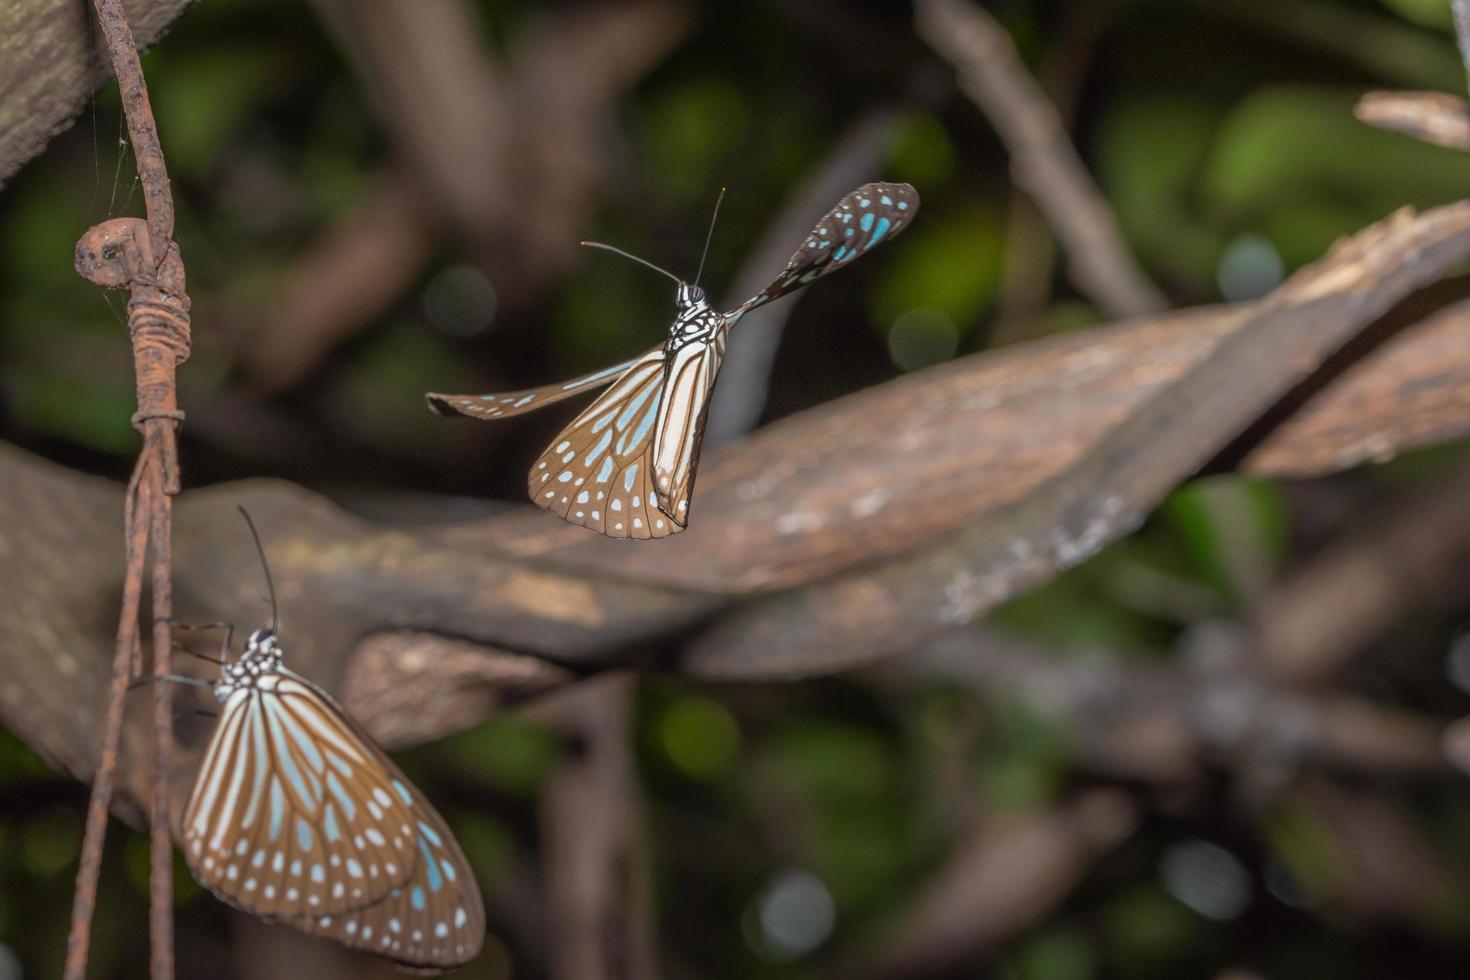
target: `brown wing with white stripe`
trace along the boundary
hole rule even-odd
[[[182,835],[186,860],[193,874],[204,885],[239,908],[264,916],[287,918],[342,911],[381,899],[410,876],[416,855],[414,819],[395,769],[385,769],[380,751],[362,738],[319,689],[293,674],[283,671],[233,693],[226,703],[203,760],[185,813]]]
[[[385,772],[389,773],[414,818],[417,857],[410,877],[378,901],[364,907],[293,924],[347,946],[383,956],[420,971],[435,971],[459,967],[477,956],[485,938],[485,916],[482,897],[469,864],[447,824],[420,791],[364,733]]]
[[[639,356],[604,369],[564,382],[550,384],[525,390],[478,395],[465,395],[426,393],[425,397],[429,407],[438,414],[450,416],[457,415],[486,420],[507,418],[527,413],[612,383],[622,374],[652,354],[662,350],[661,346]]]
[[[664,352],[661,347],[645,354],[556,437],[532,467],[528,480],[528,491],[534,502],[570,523],[616,538],[659,538],[683,529],[659,510],[654,494],[650,452],[658,419],[664,380]]]

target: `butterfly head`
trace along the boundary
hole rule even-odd
[[[244,654],[238,659],[223,666],[220,679],[214,684],[214,694],[223,704],[237,689],[256,687],[261,678],[276,675],[281,669],[282,653],[275,630],[267,626],[255,630],[249,636]]]
[[[696,311],[704,309],[708,306],[705,294],[701,287],[680,282],[676,296],[676,304],[681,315],[691,311]]]
[[[261,627],[252,632],[247,640],[246,657],[253,653],[279,655],[277,648],[278,638],[275,630],[269,627]]]

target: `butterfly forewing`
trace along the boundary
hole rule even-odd
[[[682,530],[658,510],[653,489],[650,452],[660,407],[664,373],[664,352],[661,347],[647,353],[561,432],[532,467],[528,480],[528,493],[537,504],[569,522],[612,537],[657,538]]]
[[[659,508],[681,528],[686,526],[697,463],[710,404],[710,396],[724,355],[725,333],[721,329],[710,343],[685,345],[669,356],[651,456]]]
[[[379,900],[409,877],[416,859],[416,815],[404,780],[371,741],[364,738],[320,689],[284,668],[230,694],[210,742],[184,816],[183,839],[189,866],[200,882],[238,907],[267,917],[292,918],[344,911]]]
[[[915,189],[907,183],[868,183],[844,196],[833,209],[818,222],[808,237],[792,256],[784,270],[761,292],[727,315],[732,320],[745,312],[793,291],[842,266],[896,234],[911,222],[919,207],[919,198]]]
[[[418,815],[416,845],[418,856],[410,879],[374,904],[339,915],[325,915],[300,925],[304,928],[347,945],[384,956],[415,968],[449,969],[466,963],[478,953],[486,933],[482,898],[461,850],[442,819],[412,785],[406,782],[413,799],[412,807]]]
[[[430,408],[441,415],[460,415],[483,419],[499,419],[524,414],[609,384],[640,361],[662,348],[660,347],[625,362],[563,382],[546,385],[526,390],[479,395],[462,395],[427,393],[425,397]]]

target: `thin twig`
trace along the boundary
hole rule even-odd
[[[169,814],[172,747],[172,684],[165,682],[170,670],[172,603],[171,590],[172,497],[164,485],[158,462],[153,465],[154,484],[150,491],[149,506],[152,564],[153,664],[155,681],[153,691],[154,772],[150,835],[150,940],[153,980],[173,977],[172,867],[173,851]],[[166,432],[170,444],[175,440],[175,428],[154,421],[148,424]],[[154,458],[167,455],[167,450]]]
[[[1364,94],[1354,109],[1354,115],[1359,121],[1376,127],[1401,133],[1426,142],[1464,151],[1470,151],[1470,103],[1460,96],[1442,92],[1401,92],[1377,91]]]
[[[147,492],[141,482],[145,459],[140,457],[124,500],[125,522],[130,531],[125,541],[126,561],[122,597],[122,610],[117,627],[113,673],[109,691],[101,752],[92,786],[75,889],[64,974],[70,980],[84,976],[109,806],[116,774],[118,750],[127,688],[135,672],[139,652],[135,643],[147,539],[136,532],[143,530],[131,520],[131,512],[140,504],[146,505]]]
[[[985,11],[962,0],[920,0],[916,5],[917,32],[943,57],[956,67],[962,88],[989,118],[1012,154],[1012,177],[1033,196],[1066,247],[1075,284],[1111,316],[1126,317],[1164,309],[1169,304],[1131,257],[1109,206],[1072,146],[1058,112],[1020,62],[1008,35]]]
[[[142,573],[148,545],[152,543],[153,670],[156,678],[169,673],[171,602],[171,496],[178,493],[177,428],[183,417],[177,406],[175,371],[189,353],[188,301],[182,260],[172,240],[173,206],[165,164],[132,35],[119,0],[93,0],[118,82],[148,214],[147,222],[132,218],[115,219],[91,228],[77,244],[76,265],[80,274],[100,286],[130,288],[129,327],[135,366],[138,408],[133,420],[144,441],[124,505],[127,565],[102,750],[93,784],[78,874],[64,975],[70,980],[84,978],[108,813],[118,760],[117,753],[128,681],[139,671],[139,627]],[[172,742],[172,687],[166,683],[153,684],[154,767],[150,831],[150,975],[155,980],[173,978],[172,845],[169,815],[169,783]]]
[[[163,155],[132,33],[120,0],[93,0],[118,82],[138,175],[143,187],[149,234],[151,253],[160,265],[164,260],[172,240],[174,209]]]

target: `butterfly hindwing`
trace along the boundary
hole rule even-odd
[[[414,861],[416,837],[413,816],[380,750],[359,733],[323,691],[285,669],[231,693],[207,749],[185,815],[182,835],[188,865],[201,883],[236,906],[264,917],[287,918],[342,911],[378,900],[409,877]]]
[[[528,480],[528,493],[538,505],[573,523],[615,538],[657,538],[682,530],[659,511],[653,489],[650,453],[661,403],[665,356],[661,347],[646,354],[558,435],[532,467]]]
[[[910,223],[920,207],[917,191],[907,183],[868,183],[847,194],[816,225],[808,237],[792,256],[784,270],[761,292],[727,315],[733,320],[745,312],[785,295],[842,266],[895,235]]]
[[[389,958],[416,969],[449,969],[465,964],[477,954],[485,937],[485,912],[479,889],[465,856],[443,818],[389,758],[373,745],[378,759],[414,819],[415,859],[408,879],[371,904],[334,915],[321,915],[294,925],[343,944]]]
[[[601,370],[566,381],[518,391],[476,395],[458,395],[429,392],[424,396],[430,408],[441,415],[459,415],[482,419],[500,419],[527,413],[608,384],[654,351],[650,352]]]

